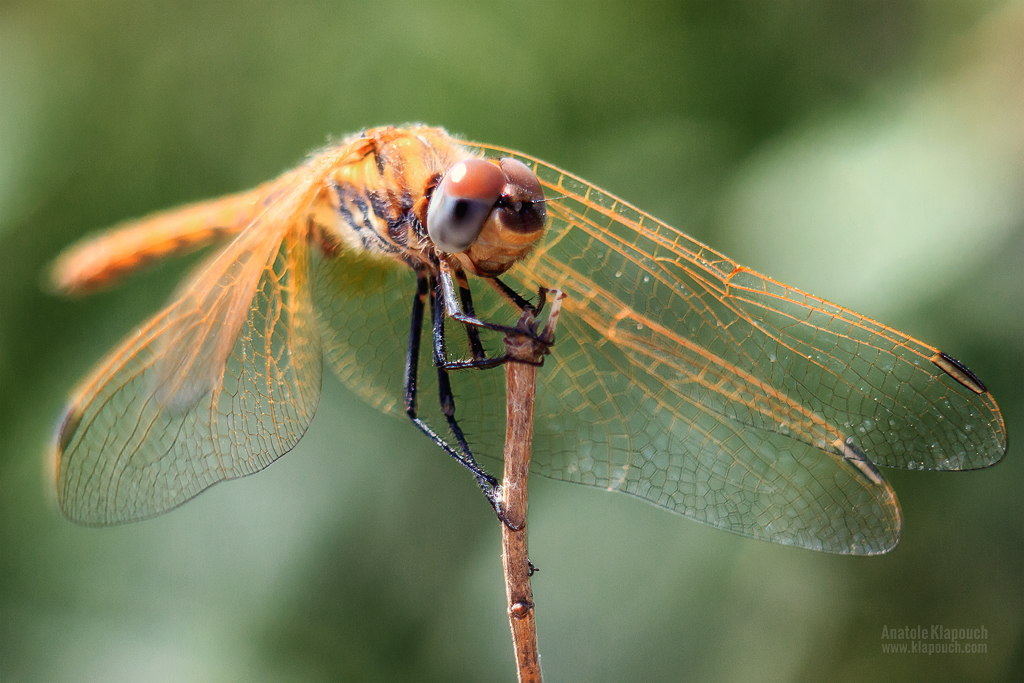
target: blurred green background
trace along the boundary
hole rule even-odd
[[[933,343],[972,367],[1001,403],[1011,434],[1021,434],[1024,414],[1024,6],[991,2],[801,2],[375,3],[5,0],[0,12],[0,681],[511,681],[514,675],[499,557],[499,527],[468,475],[402,421],[376,414],[327,377],[318,416],[299,447],[261,475],[216,487],[179,510],[149,522],[103,530],[75,527],[56,514],[43,456],[66,394],[100,356],[162,304],[193,259],[159,267],[117,289],[79,302],[52,298],[40,290],[41,272],[62,247],[89,231],[169,205],[250,187],[293,165],[328,139],[376,124],[424,121],[481,141],[517,148],[571,170],[760,271],[858,310]],[[746,540],[687,521],[624,496],[533,478],[530,542],[540,644],[547,681],[715,681],[1018,680],[1024,670],[1024,468],[1013,445],[1004,464],[973,474],[888,472],[905,509],[904,541],[880,559],[835,557]],[[988,630],[985,654],[882,654],[882,629],[931,624]]]

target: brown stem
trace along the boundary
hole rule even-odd
[[[507,421],[502,488],[502,507],[506,519],[518,528],[513,529],[507,524],[502,524],[502,557],[508,605],[508,612],[520,683],[538,683],[542,681],[536,637],[533,596],[530,583],[531,565],[528,558],[526,533],[527,485],[533,428],[535,385],[537,366],[549,349],[562,298],[561,292],[554,292],[547,323],[540,335],[545,344],[521,336],[505,338],[507,355],[523,362],[509,362],[505,364],[507,392]],[[519,323],[519,328],[531,331],[536,328],[532,313],[525,312]]]

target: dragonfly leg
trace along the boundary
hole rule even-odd
[[[511,528],[516,529],[504,515],[500,505],[497,479],[485,472],[475,461],[462,431],[454,417],[455,405],[447,370],[438,364],[439,395],[442,411],[461,448],[461,452],[449,444],[417,415],[417,395],[418,363],[426,297],[430,295],[435,337],[438,328],[436,320],[441,320],[440,330],[443,338],[443,310],[435,301],[427,275],[421,270],[417,270],[417,290],[413,300],[410,333],[404,382],[404,398],[406,414],[418,428],[447,453],[472,472],[483,493],[501,521]],[[444,352],[443,340],[438,344],[435,338],[434,350]]]
[[[486,358],[486,354],[482,344],[478,328],[471,326],[463,326],[466,332],[472,355],[474,360],[482,360]],[[469,315],[475,316],[471,292],[468,281],[464,273],[459,272],[457,277],[460,293],[460,297],[463,308]]]
[[[535,362],[517,358],[513,359],[506,354],[488,360],[480,341],[479,327],[469,324],[464,325],[471,348],[474,362],[450,361],[445,365],[446,369],[461,369],[465,367],[491,367],[511,361],[538,366],[543,366],[543,359]],[[538,302],[535,306],[510,287],[496,278],[489,278],[488,281],[513,305],[523,312],[529,311],[535,316],[545,307],[548,290],[544,287],[540,287],[538,293]],[[466,315],[476,318],[470,287],[464,272],[458,271],[456,277],[459,286],[462,309]],[[532,339],[536,340],[537,336],[527,333],[517,326],[516,330]],[[544,341],[545,348],[549,343]]]
[[[497,290],[504,298],[521,311],[531,310],[536,314],[540,313],[546,305],[546,297],[549,290],[545,287],[539,287],[538,292],[538,303],[534,305],[521,295],[514,289],[506,284],[497,277],[488,278],[488,283]]]
[[[419,426],[418,418],[416,416],[416,403],[418,372],[418,365],[425,300],[428,293],[428,281],[426,275],[421,271],[417,270],[417,290],[414,296],[411,313],[411,326],[407,352],[406,367],[403,385],[404,389],[404,402],[406,414]]]
[[[463,309],[461,298],[456,295],[456,285],[452,270],[442,263],[435,288],[435,298],[443,302],[447,315],[454,320],[467,326],[501,332],[508,336],[525,337],[545,346],[550,346],[551,341],[542,338],[535,329],[529,330],[483,321],[472,312]],[[443,355],[435,354],[435,362],[440,362],[448,369],[460,369],[481,367],[486,368],[502,364],[511,360],[515,362],[526,362],[503,355],[492,359],[479,359],[456,361],[448,361]],[[517,299],[525,306],[533,310],[533,306],[522,297],[516,294]],[[544,364],[542,360],[528,363],[537,366]],[[468,296],[468,285],[463,293],[463,297]],[[435,344],[438,337],[435,330]],[[515,292],[510,287],[509,292]]]
[[[472,359],[449,360],[445,349],[444,322],[446,307],[440,304],[444,301],[444,290],[440,280],[435,280],[433,301],[438,302],[434,320],[434,357],[435,365],[446,370],[479,369],[493,368],[502,365],[510,359],[504,354],[489,359],[486,354],[480,336],[480,328],[472,325],[464,325],[472,355]],[[471,292],[463,274],[459,280],[460,303],[467,315],[475,318]]]
[[[441,279],[434,281],[434,291],[433,300],[439,301],[438,312],[434,321],[434,361],[437,366],[446,370],[487,369],[499,366],[511,361],[541,366],[543,361],[532,362],[513,358],[505,354],[488,358],[485,353],[479,335],[479,328],[499,330],[512,329],[519,334],[530,338],[534,338],[530,332],[483,322],[480,326],[466,320],[478,320],[473,309],[472,298],[468,286],[460,287],[461,293],[459,308],[460,316],[453,316],[446,306],[441,307],[440,302],[447,300]],[[449,317],[464,324],[473,354],[472,359],[449,360],[446,355],[443,323],[446,312]]]
[[[430,291],[427,275],[421,271],[417,271],[417,289],[412,308],[410,333],[404,382],[404,394],[405,412],[415,425],[440,447],[471,471],[480,480],[492,487],[497,484],[497,480],[486,473],[477,465],[470,452],[460,429],[454,432],[463,450],[462,453],[450,445],[417,415],[418,365],[425,301]],[[439,376],[441,387],[443,412],[454,414],[454,401],[449,398],[452,407],[448,410],[444,404],[444,393],[451,395],[450,383]],[[433,297],[431,297],[433,310]]]

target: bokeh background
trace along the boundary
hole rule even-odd
[[[500,567],[498,525],[468,476],[406,423],[372,412],[328,376],[318,414],[302,444],[263,474],[216,487],[174,513],[136,525],[101,530],[75,527],[55,513],[43,456],[67,392],[101,355],[161,305],[194,259],[161,266],[118,289],[77,302],[51,297],[40,289],[41,273],[62,247],[87,232],[159,208],[253,186],[290,166],[332,137],[382,123],[426,121],[479,140],[521,149],[569,169],[757,269],[930,341],[969,365],[992,389],[1014,435],[1024,423],[1024,5],[977,1],[777,2],[261,2],[0,1],[0,681],[510,681],[514,675]],[[1012,444],[1004,464],[966,475],[889,471],[905,511],[904,541],[880,558],[835,557],[747,540],[685,520],[624,496],[533,478],[530,537],[542,661],[548,681],[715,681],[1018,680],[1024,670],[1024,458]],[[882,628],[935,625],[987,629],[987,654],[883,654]]]

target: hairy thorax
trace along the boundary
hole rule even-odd
[[[438,252],[426,233],[427,213],[432,193],[446,172],[458,162],[479,157],[442,129],[415,126],[406,128],[387,127],[368,130],[341,143],[351,148],[351,160],[333,171],[317,195],[310,213],[312,237],[326,257],[334,257],[344,251],[391,258],[413,266],[437,264]],[[494,277],[504,272],[527,254],[542,234],[542,219],[532,230],[512,229],[499,220],[489,221],[471,246],[463,252],[447,255],[466,272],[483,277]]]

